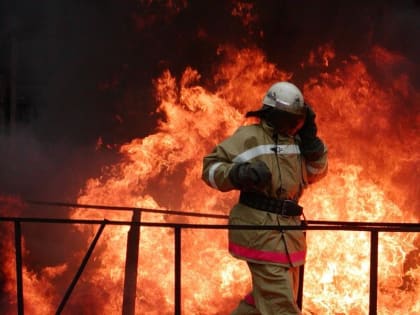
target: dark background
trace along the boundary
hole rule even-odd
[[[241,1],[253,5],[247,12],[251,18],[247,24],[242,16],[232,15],[232,10],[240,1],[198,1],[86,0],[8,0],[0,1],[0,192],[30,198],[57,200],[74,199],[86,179],[99,173],[101,167],[117,158],[116,149],[118,145],[152,132],[156,122],[155,105],[152,81],[168,68],[177,77],[188,65],[200,71],[205,82],[218,60],[217,48],[224,43],[239,47],[259,47],[265,52],[268,60],[277,64],[279,68],[294,72],[294,80],[301,84],[312,74],[298,65],[307,58],[309,51],[315,49],[321,44],[330,43],[335,47],[337,56],[332,63],[350,55],[362,56],[375,44],[406,56],[413,64],[418,65],[420,29],[420,1],[288,1],[270,0],[255,2]],[[408,69],[413,84],[419,88],[419,68]],[[10,102],[16,102],[16,114],[11,113]],[[94,150],[100,138],[103,144],[99,149]]]

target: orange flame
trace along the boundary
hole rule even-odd
[[[54,286],[50,283],[66,269],[66,265],[45,267],[39,272],[31,271],[25,264],[24,257],[28,255],[23,239],[22,244],[23,267],[22,265],[22,284],[24,288],[24,303],[26,312],[32,314],[49,314],[54,312],[54,293]],[[9,302],[5,305],[1,304],[1,308],[2,314],[15,314],[17,306],[16,284],[15,247],[13,239],[14,231],[11,223],[1,224],[2,234],[0,240],[0,250],[2,254],[2,277],[5,284],[3,293],[9,298]],[[0,196],[0,215],[5,216],[18,216],[24,208],[24,203],[17,198]]]
[[[215,89],[211,91],[200,85],[200,73],[188,67],[178,82],[168,71],[155,81],[157,97],[160,103],[158,111],[164,115],[157,132],[143,139],[136,139],[120,148],[125,160],[108,171],[106,180],[94,179],[89,181],[84,195],[79,198],[79,202],[118,204],[203,211],[227,211],[235,199],[236,193],[220,194],[203,185],[200,179],[201,159],[216,143],[230,134],[243,122],[243,113],[259,106],[261,96],[272,81],[289,79],[293,75],[280,71],[266,60],[261,51],[249,49],[238,51],[225,47],[219,51],[227,58],[214,77]],[[334,72],[321,74],[319,78],[314,78],[305,85],[304,93],[318,113],[321,135],[325,137],[331,152],[331,170],[328,178],[311,189],[302,200],[309,218],[318,219],[360,221],[403,221],[415,221],[384,193],[396,188],[377,169],[381,168],[389,172],[400,158],[390,149],[384,135],[389,136],[390,126],[389,117],[397,98],[390,92],[381,89],[369,74],[364,63],[356,57]],[[343,232],[309,232],[308,239],[310,249],[306,272],[304,313],[337,313],[366,314],[368,301],[369,249],[369,233]],[[226,232],[185,231],[183,247],[183,310],[188,313],[226,313],[249,287],[249,278],[244,264],[231,259],[226,252]],[[173,264],[172,239],[170,231],[142,229],[140,252],[149,258],[138,265],[141,271],[137,313],[172,313],[172,297],[173,273],[164,271]],[[413,297],[418,293],[418,288],[400,292],[398,301],[386,294],[400,289],[404,274],[401,269],[407,254],[414,249],[414,234],[380,235],[380,281],[379,308],[384,315],[392,309],[401,311],[405,304],[408,313],[420,307]],[[317,51],[325,64],[335,55],[327,45]],[[115,265],[115,258],[103,253],[102,258],[104,273],[108,272],[109,265]],[[163,221],[172,219],[146,214],[144,220]],[[410,277],[418,278],[418,267],[410,270]],[[419,155],[402,157],[414,163]],[[370,140],[375,140],[375,150],[366,147]],[[119,265],[123,265],[124,257],[123,250],[119,257]],[[202,218],[190,222],[208,222]],[[117,245],[109,244],[109,252]],[[379,153],[387,159],[377,158]],[[220,298],[228,302],[221,305]],[[375,130],[375,135],[365,136]],[[155,306],[158,302],[160,307],[158,312]],[[118,310],[109,307],[108,312]]]
[[[154,81],[161,117],[156,132],[142,139],[135,139],[120,147],[121,161],[105,169],[101,178],[89,178],[78,203],[121,205],[136,207],[184,210],[227,214],[237,197],[237,192],[219,193],[204,185],[200,178],[202,157],[217,143],[229,135],[242,123],[248,123],[243,118],[246,111],[259,108],[263,94],[274,81],[291,79],[293,74],[282,71],[267,61],[263,53],[256,49],[235,50],[225,46],[218,51],[225,60],[206,87],[202,83],[200,73],[188,67],[178,81],[168,70]],[[408,76],[402,74],[386,83],[386,89],[374,79],[361,59],[353,57],[343,61],[341,67],[308,80],[303,88],[305,96],[317,113],[320,135],[325,139],[330,151],[330,173],[324,180],[311,187],[302,198],[307,218],[348,221],[393,222],[418,222],[413,209],[409,207],[416,195],[417,163],[419,159],[418,114],[410,115],[420,95],[410,83]],[[368,309],[370,237],[367,232],[327,232],[309,231],[307,235],[309,250],[305,271],[304,314],[366,314]],[[226,249],[227,238],[226,231],[186,230],[182,233],[182,286],[183,312],[187,314],[227,314],[250,288],[250,278],[245,264],[230,257]],[[379,277],[378,314],[420,314],[420,282],[419,245],[415,233],[379,233]],[[84,293],[91,295],[90,306],[100,313],[110,314],[119,313],[121,309],[127,227],[106,227],[91,263],[69,304],[70,309],[86,308]],[[173,314],[173,234],[171,230],[160,228],[141,228],[138,287],[136,314]],[[118,212],[99,212],[76,209],[72,218],[130,220],[130,214]],[[406,61],[381,48],[375,48],[372,58],[381,54],[387,56],[386,66]],[[325,45],[315,52],[326,67],[330,59],[335,57],[331,46]],[[141,221],[170,222],[181,219],[175,217],[144,213]],[[215,223],[211,219],[184,218],[182,222],[199,223]],[[80,232],[93,236],[95,229],[80,226]],[[404,174],[409,184],[397,179]],[[66,268],[57,266],[56,273],[62,272]],[[34,307],[35,300],[27,303]],[[310,66],[312,61],[301,63]],[[55,272],[46,272],[51,277]]]

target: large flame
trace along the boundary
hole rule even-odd
[[[301,66],[308,67],[320,61],[323,71],[304,84],[304,95],[317,113],[320,135],[325,139],[330,151],[330,171],[326,178],[309,189],[302,198],[307,219],[384,222],[419,222],[411,206],[416,195],[416,166],[419,159],[418,112],[412,114],[419,99],[419,92],[411,85],[408,77],[402,73],[391,80],[377,81],[361,59],[353,56],[332,71],[327,66],[336,55],[329,43],[314,51]],[[225,47],[219,51],[223,61],[211,79],[203,80],[196,70],[188,67],[179,80],[166,70],[155,82],[158,111],[161,116],[156,132],[142,139],[135,139],[120,147],[121,161],[104,169],[102,177],[88,180],[78,203],[101,204],[164,209],[179,209],[207,213],[227,213],[237,197],[237,192],[219,193],[204,185],[200,178],[202,158],[217,143],[232,133],[244,121],[244,112],[260,107],[262,95],[273,81],[291,79],[294,75],[281,70],[267,61],[263,53],[256,49],[237,50]],[[368,309],[370,237],[368,232],[329,232],[307,231],[309,250],[305,273],[303,314],[366,314]],[[250,288],[250,278],[245,264],[230,257],[226,250],[227,231],[185,230],[182,234],[182,305],[184,314],[227,314]],[[415,233],[380,233],[378,314],[420,314],[420,288],[419,243]],[[68,305],[71,310],[86,314],[117,314],[121,311],[127,227],[106,227],[91,262]],[[174,305],[173,230],[160,228],[141,228],[138,287],[136,314],[172,314]],[[131,220],[131,213],[77,209],[72,213],[72,218]],[[370,56],[377,69],[407,62],[403,57],[376,46]],[[185,218],[143,213],[141,221],[205,223],[225,223],[203,218]],[[30,293],[25,304],[35,309],[31,314],[46,314],[34,306],[40,303],[52,309],[57,301],[40,301]],[[92,237],[96,228],[80,226],[80,232]],[[63,266],[56,266],[57,273],[63,272]],[[404,175],[408,183],[398,179]],[[80,260],[82,252],[74,256]]]

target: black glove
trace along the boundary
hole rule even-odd
[[[234,186],[239,189],[246,191],[260,191],[267,187],[267,186],[271,184],[272,175],[267,165],[262,161],[256,160],[258,161],[250,162],[238,163],[234,165],[229,174],[229,178]]]
[[[324,145],[321,139],[317,135],[317,127],[315,121],[316,115],[312,108],[307,104],[305,104],[307,110],[304,124],[298,132],[301,139],[300,149],[302,153],[307,160],[312,161],[319,159],[324,153]]]

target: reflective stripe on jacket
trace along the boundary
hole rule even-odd
[[[203,180],[212,187],[221,191],[227,191],[235,189],[228,176],[230,171],[235,163],[250,162],[260,159],[266,163],[272,174],[272,184],[260,193],[272,198],[291,199],[297,202],[307,184],[320,178],[327,172],[327,151],[318,161],[306,162],[300,152],[298,144],[298,138],[288,137],[273,134],[272,128],[262,121],[258,124],[240,127],[233,135],[217,145],[211,153],[204,157],[203,164]],[[282,235],[281,231],[259,230],[231,230],[229,232],[229,250],[232,255],[238,258],[254,262],[267,262],[287,266],[297,266],[304,263],[306,252],[306,243],[302,230],[285,230]],[[300,217],[286,217],[259,210],[237,203],[230,212],[229,223],[237,225],[301,225]]]

